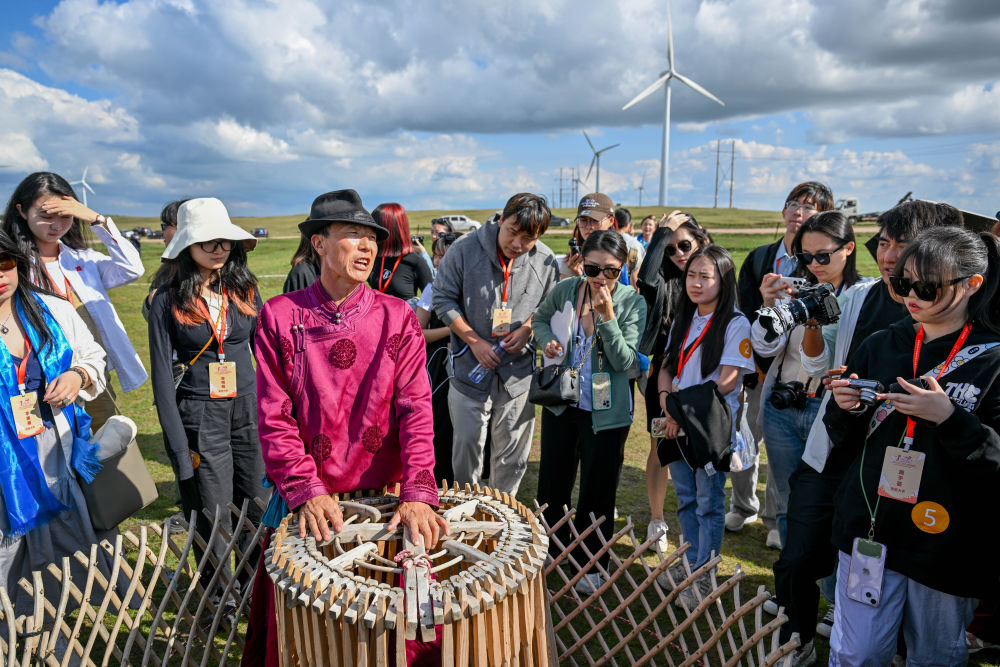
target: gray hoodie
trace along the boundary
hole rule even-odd
[[[433,287],[433,307],[439,317],[448,325],[461,315],[473,330],[486,341],[500,341],[491,336],[493,310],[501,305],[504,277],[497,246],[498,224],[491,223],[463,236],[451,246],[441,262]],[[511,331],[523,325],[559,280],[557,260],[553,252],[539,241],[532,249],[514,260],[508,290],[508,307],[512,309]],[[529,390],[533,359],[526,348],[520,354],[507,357],[496,370],[508,393],[514,398]],[[474,384],[467,375],[479,363],[469,349],[454,359],[454,377],[451,385],[466,396],[485,401],[495,380],[493,371],[482,383]],[[467,344],[452,332],[451,344],[453,352],[461,351]]]

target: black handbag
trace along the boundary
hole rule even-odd
[[[554,365],[534,368],[528,395],[529,402],[538,405],[553,407],[570,405],[579,403],[581,397],[580,372],[597,336],[596,331],[587,349],[583,356],[579,366]]]

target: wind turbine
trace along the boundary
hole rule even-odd
[[[589,178],[591,171],[596,164],[597,169],[596,173],[595,188],[595,192],[600,192],[600,158],[601,154],[611,149],[620,145],[620,143],[609,146],[599,150],[596,149],[591,141],[585,131],[583,131],[586,140],[594,154],[589,168],[587,174],[586,178]]]
[[[85,181],[89,167],[85,167],[81,179],[70,184],[73,185],[81,185],[82,187],[81,191],[83,200],[82,202],[84,206],[87,206],[87,191],[93,194],[96,194],[89,184]]]
[[[645,172],[642,176],[641,182],[637,189],[639,196],[639,206],[642,207],[642,194],[645,189],[644,184]]]
[[[665,207],[668,193],[669,141],[671,101],[671,80],[676,79],[708,98],[724,106],[724,102],[695,82],[677,72],[674,65],[674,59],[669,0],[667,0],[667,47],[668,69],[662,73],[657,80],[624,106],[623,111],[628,109],[657,90],[661,85],[665,85],[665,105],[661,155],[659,205]]]

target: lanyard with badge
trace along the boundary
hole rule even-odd
[[[503,271],[504,280],[502,290],[502,295],[501,308],[493,310],[492,321],[492,336],[497,337],[502,337],[509,334],[512,320],[512,311],[508,306],[508,290],[514,259],[505,264],[502,253],[498,250],[498,258]]]
[[[391,283],[393,277],[402,259],[402,254],[397,258],[391,270],[387,276],[385,273],[385,256],[383,255],[380,264],[380,271],[377,282],[377,288],[379,292],[385,293]]]
[[[679,391],[678,383],[684,368],[692,356],[709,329],[714,317],[714,311],[709,318],[701,332],[688,350],[686,356],[684,352],[687,345],[687,340],[691,329],[691,325],[689,325],[680,349],[680,356],[678,360],[677,372],[673,380],[674,390]]]
[[[886,559],[886,546],[874,540],[875,523],[881,496],[916,505],[910,516],[921,531],[932,533],[942,532],[947,526],[947,512],[939,504],[930,502],[917,503],[926,453],[911,450],[916,423],[912,416],[907,416],[906,427],[899,444],[904,446],[887,447],[880,474],[876,502],[873,509],[864,488],[863,470],[866,445],[862,452],[859,474],[861,489],[870,517],[870,528],[866,539],[855,538],[852,552],[847,592],[849,598],[876,607],[880,599]],[[971,324],[966,323],[935,378],[939,378],[952,362],[970,334]],[[913,355],[913,375],[916,376],[925,331],[921,325],[916,336]]]
[[[209,363],[209,385],[211,398],[232,398],[237,396],[236,369],[235,362],[226,362],[223,346],[227,331],[227,320],[228,302],[225,290],[223,290],[221,303],[217,322],[213,325],[210,313],[204,301],[198,301],[206,316],[207,322],[218,344],[218,362]]]
[[[30,341],[25,337],[25,349],[23,358],[17,368],[17,379],[20,394],[10,397],[10,401],[18,438],[22,439],[40,434],[44,429],[39,406],[37,392],[26,393],[26,374],[28,359],[32,350]]]

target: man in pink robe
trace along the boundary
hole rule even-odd
[[[430,550],[448,527],[435,510],[439,498],[435,481],[431,395],[422,330],[407,302],[372,290],[365,282],[373,266],[378,244],[389,233],[372,219],[353,190],[341,190],[317,197],[308,220],[298,225],[322,259],[320,279],[308,288],[272,298],[261,310],[256,342],[259,435],[267,474],[280,496],[264,518],[283,515],[287,508],[298,513],[300,536],[310,533],[318,540],[327,540],[344,526],[339,506],[330,494],[380,488],[400,482],[400,504],[389,525],[405,524]],[[262,562],[258,569],[243,665],[277,664],[273,589]]]

